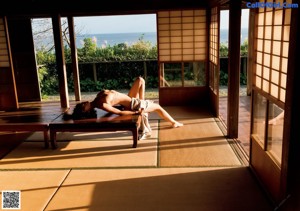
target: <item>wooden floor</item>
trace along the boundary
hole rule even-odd
[[[27,102],[25,103],[20,103],[19,109],[14,111],[0,111],[0,145],[0,159],[2,158],[13,149],[29,136],[36,130],[38,131],[42,130],[40,128],[49,123],[62,114],[65,109],[62,109],[59,102]],[[15,129],[17,131],[11,131]]]
[[[21,103],[19,111],[5,112],[0,112],[0,123],[7,122],[13,123],[16,122],[50,122],[56,118],[65,110],[60,108],[60,102],[31,102],[29,103]],[[239,133],[238,141],[244,150],[249,157],[250,135],[250,104],[251,96],[240,96],[239,122]],[[0,142],[0,148],[1,146],[0,154],[0,158],[15,146],[21,142],[16,140],[20,140],[20,136],[26,136],[26,133],[18,134],[3,132],[0,131],[0,135],[1,139],[6,139],[7,135],[12,134],[10,143]],[[227,126],[227,97],[219,97],[219,104],[220,118]],[[76,101],[71,102],[71,106],[76,104]]]
[[[60,148],[55,150],[44,150],[41,142],[32,136],[13,150],[0,158],[0,179],[3,185],[2,190],[22,190],[22,210],[150,210],[239,210],[248,211],[257,210],[272,211],[274,207],[249,170],[249,167],[242,162],[231,147],[232,143],[226,140],[217,123],[216,118],[206,109],[199,109],[199,107],[164,107],[177,121],[182,121],[186,125],[181,128],[173,128],[154,114],[149,115],[153,131],[157,131],[155,136],[141,142],[138,148],[131,148],[131,140],[127,135],[119,134],[113,144],[111,139],[100,138],[101,141],[90,140],[76,134],[60,134],[65,137],[60,141]],[[60,103],[41,103],[35,106],[35,111],[41,115],[41,120],[45,119],[43,115],[48,116],[60,111]],[[11,144],[11,150],[14,144],[8,136],[3,138],[0,133],[0,143]],[[26,140],[21,137],[13,137],[17,140]],[[242,189],[244,194],[239,194]],[[69,139],[64,135],[70,135]]]
[[[238,137],[238,141],[248,156],[249,156],[250,144],[250,118],[250,114],[251,96],[240,96],[239,111],[239,116]],[[227,106],[228,106],[227,102],[227,98],[228,97],[224,96],[219,98],[219,105],[220,119],[222,119],[225,124],[226,126],[227,124]]]

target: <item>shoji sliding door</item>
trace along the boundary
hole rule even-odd
[[[255,27],[256,31],[255,40],[255,57],[253,75],[252,117],[250,163],[251,165],[265,185],[275,200],[281,200],[284,195],[285,187],[283,181],[287,178],[284,178],[285,173],[282,167],[283,159],[284,129],[284,114],[288,68],[288,59],[291,13],[291,9],[279,8],[272,8],[265,7],[257,9],[256,16],[256,22]]]
[[[216,116],[218,116],[219,104],[219,73],[220,69],[219,60],[219,37],[220,30],[219,26],[220,20],[220,12],[219,7],[215,7],[211,9],[210,20],[209,35],[210,39],[209,44],[209,79],[210,95],[211,101],[213,105],[213,110]]]
[[[205,87],[207,83],[207,75],[206,71],[207,61],[207,48],[208,44],[207,33],[207,16],[206,9],[200,9],[198,10],[187,10],[165,11],[159,11],[157,14],[158,48],[159,76],[159,84],[160,88],[159,93],[159,100],[161,105],[194,105],[206,102],[208,102]]]

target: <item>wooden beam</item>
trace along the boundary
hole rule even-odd
[[[238,138],[238,119],[239,103],[240,69],[240,45],[241,23],[241,1],[230,0],[229,5],[229,45],[228,59],[229,57],[228,64],[228,118],[227,122],[228,130],[228,134],[229,138]]]
[[[72,63],[73,79],[74,87],[75,99],[76,101],[80,101],[81,99],[80,82],[79,75],[78,60],[77,53],[76,40],[74,28],[74,21],[73,17],[68,17],[68,23],[70,38],[70,43],[71,53]]]
[[[63,41],[61,32],[61,16],[59,15],[56,15],[52,16],[52,21],[54,37],[55,48],[56,58],[56,64],[58,73],[59,87],[60,99],[62,109],[63,108],[69,108],[69,100],[67,83],[66,72],[65,56],[64,55]]]
[[[178,1],[170,0],[143,0],[142,2],[139,0],[132,0],[128,1],[120,0],[114,0],[106,1],[105,6],[103,6],[103,1],[97,1],[87,0],[83,2],[79,1],[62,0],[57,3],[56,1],[48,0],[11,0],[6,2],[6,7],[0,7],[0,14],[7,15],[33,16],[42,17],[49,17],[50,14],[58,14],[58,13],[62,16],[86,16],[109,15],[132,14],[154,13],[159,10],[177,10],[181,9],[202,8],[207,8],[209,0],[201,0],[197,1],[193,0]]]

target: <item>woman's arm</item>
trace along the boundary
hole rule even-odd
[[[99,108],[102,109],[108,112],[119,115],[128,115],[139,114],[142,112],[138,111],[122,110],[120,110],[117,108],[106,103],[102,103],[104,104]]]

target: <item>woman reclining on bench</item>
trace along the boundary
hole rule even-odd
[[[90,102],[88,101],[83,102],[76,105],[73,111],[71,118],[76,119],[92,117],[95,111],[94,108],[98,108],[114,114],[121,115],[128,115],[155,112],[162,118],[167,121],[171,123],[172,127],[176,128],[177,127],[183,126],[183,124],[175,120],[169,115],[167,111],[163,109],[160,105],[150,100],[145,100],[145,82],[142,77],[138,77],[134,82],[130,90],[129,91],[128,95],[118,92],[114,90],[104,90],[99,92],[94,100]],[[124,108],[123,110],[116,107],[114,107],[120,105]]]

